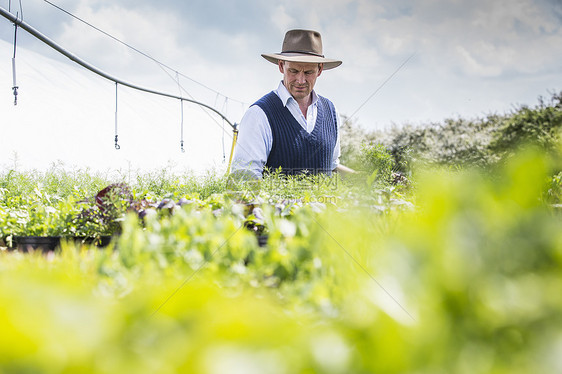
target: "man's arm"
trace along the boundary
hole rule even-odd
[[[352,169],[340,164],[339,160],[341,151],[340,143],[341,137],[341,118],[337,109],[335,109],[336,115],[337,137],[336,144],[333,155],[332,166],[332,171],[340,174],[343,176],[356,173],[356,171]]]
[[[265,114],[262,109],[257,106],[251,106],[246,112],[241,120],[239,133],[237,143],[235,146],[232,168],[232,174],[247,175],[253,174],[255,178],[261,178],[272,144],[272,134]]]
[[[343,176],[357,173],[356,171],[352,169],[341,164],[338,164],[334,170],[333,171],[338,173],[342,175]]]

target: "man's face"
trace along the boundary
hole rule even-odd
[[[284,74],[283,82],[290,94],[298,101],[308,98],[314,87],[317,78],[321,73],[323,68],[322,64],[310,63],[303,63],[283,61],[279,61],[279,71]]]

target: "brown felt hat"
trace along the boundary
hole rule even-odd
[[[292,62],[313,63],[324,63],[323,69],[326,70],[337,67],[343,63],[341,61],[325,58],[322,51],[322,42],[320,32],[309,30],[302,30],[298,29],[288,31],[285,35],[281,53],[267,54],[261,54],[265,59],[275,64],[280,60]]]

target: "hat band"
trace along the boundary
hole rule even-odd
[[[311,55],[324,58],[324,55],[312,52],[302,51],[282,51],[282,53],[297,53]]]

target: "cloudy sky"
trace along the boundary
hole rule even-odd
[[[173,69],[169,70],[80,22],[41,0],[21,0],[25,22],[29,24],[71,52],[110,74],[135,84],[179,95],[176,70],[184,93],[225,113],[232,122],[238,122],[248,105],[276,86],[281,76],[275,66],[260,57],[261,53],[279,52],[284,33],[291,28],[315,29],[322,33],[325,57],[344,60],[342,67],[324,73],[318,80],[317,91],[332,100],[342,114],[352,116],[356,123],[369,130],[397,125],[436,122],[452,117],[476,118],[493,113],[505,113],[520,105],[535,105],[540,97],[562,89],[562,2],[558,0],[424,0],[416,1],[390,0],[280,0],[276,1],[178,0],[51,0],[57,5],[140,50]],[[20,29],[16,57],[20,90],[18,107],[13,107],[11,62],[14,26],[1,17],[0,25],[0,166],[12,166],[17,160],[22,166],[42,168],[57,161],[80,167],[103,168],[127,166],[157,168],[172,164],[191,169],[224,168],[223,159],[230,151],[231,133],[220,118],[184,102],[184,126],[185,154],[180,151],[181,106],[179,102],[123,89],[118,90],[118,128],[121,150],[114,150],[115,114],[115,85],[79,68]],[[0,7],[20,12],[19,1],[0,0]],[[382,84],[395,72],[394,76],[381,88]]]

